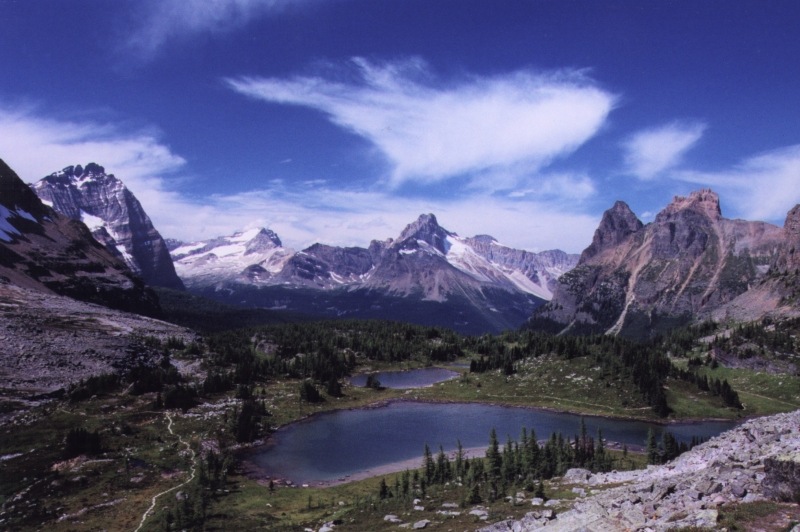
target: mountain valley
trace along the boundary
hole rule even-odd
[[[512,529],[516,526],[585,526],[588,521],[712,526],[740,507],[756,504],[777,516],[786,500],[800,493],[788,458],[779,496],[729,468],[716,467],[722,447],[735,440],[745,468],[767,467],[752,457],[771,444],[770,460],[795,443],[783,417],[748,420],[751,440],[738,428],[657,469],[629,471],[652,459],[597,436],[602,459],[590,463],[577,451],[597,444],[561,445],[559,466],[536,479],[508,472],[516,447],[509,441],[495,472],[491,450],[473,449],[470,460],[477,472],[437,484],[423,459],[404,493],[398,469],[393,487],[382,477],[338,485],[299,487],[282,478],[264,477],[247,468],[247,454],[261,451],[282,427],[312,415],[410,400],[447,404],[488,403],[659,423],[714,418],[736,421],[800,409],[800,321],[797,301],[800,206],[789,212],[784,227],[722,218],[718,196],[707,189],[676,199],[646,225],[621,201],[606,212],[590,246],[579,257],[556,250],[537,253],[509,248],[486,235],[464,238],[441,227],[433,214],[423,214],[393,239],[372,242],[365,248],[316,244],[296,252],[267,228],[187,244],[161,237],[134,196],[100,165],[66,167],[28,188],[7,165],[0,166],[0,369],[5,380],[0,399],[0,478],[0,526],[16,529],[99,529],[114,526],[138,530],[240,528],[373,530],[396,527],[385,515],[430,527]],[[455,369],[460,377],[426,388],[397,390],[351,385],[350,374],[428,367]],[[456,464],[450,447],[437,458],[443,481]],[[588,465],[595,471],[578,482],[568,468]],[[544,454],[557,447],[544,438],[537,443]],[[687,516],[674,509],[689,496]],[[554,503],[545,506],[536,483]],[[690,477],[686,463],[701,471]],[[626,506],[620,516],[607,509]],[[655,451],[667,456],[667,442]]]

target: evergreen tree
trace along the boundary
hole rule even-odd
[[[429,484],[433,481],[436,469],[435,463],[432,456],[430,449],[427,443],[425,444],[424,453],[423,463],[424,477],[425,481]]]
[[[499,443],[497,437],[496,430],[492,427],[490,434],[490,443],[485,455],[487,460],[488,474],[490,479],[495,480],[500,478],[502,473],[502,458],[499,449]]]
[[[660,458],[656,440],[655,433],[651,427],[648,431],[646,443],[646,453],[648,461],[648,464],[660,464]]]

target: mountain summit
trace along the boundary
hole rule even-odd
[[[150,315],[158,314],[160,310],[157,299],[117,256],[113,255],[93,238],[86,226],[56,212],[41,201],[4,162],[0,159],[0,281],[43,292],[54,293],[119,309]]]
[[[138,274],[150,285],[181,289],[183,285],[176,273],[165,242],[154,226],[137,199],[123,183],[112,174],[107,174],[101,165],[90,163],[85,166],[69,166],[42,179],[31,186],[42,201],[72,219],[84,222],[92,231],[93,236],[112,253],[124,260],[133,271]]]
[[[584,251],[576,268],[559,279],[551,302],[539,309],[532,323],[561,331],[617,333],[635,337],[647,336],[704,317],[710,317],[719,309],[725,308],[768,276],[769,269],[782,257],[784,265],[794,260],[784,253],[792,217],[787,218],[787,230],[767,223],[725,219],[722,215],[718,195],[705,188],[684,197],[677,197],[657,215],[652,223],[643,225],[623,202],[618,202],[604,214],[591,245]]]
[[[441,227],[433,214],[422,214],[402,231],[397,239],[373,240],[368,248],[316,244],[297,252],[282,247],[276,234],[261,229],[189,244],[177,243],[170,244],[177,271],[190,290],[225,301],[292,310],[326,316],[373,317],[414,321],[449,326],[467,332],[483,332],[518,326],[537,305],[551,297],[556,278],[576,265],[577,257],[557,250],[536,253],[505,247],[487,234],[466,239]],[[257,238],[262,240],[258,253],[249,253]]]

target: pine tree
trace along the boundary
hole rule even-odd
[[[435,473],[435,463],[432,456],[430,449],[426,442],[424,449],[424,456],[423,463],[424,477],[425,481],[429,484],[431,483],[434,477]]]
[[[646,443],[646,453],[648,460],[648,464],[659,464],[660,460],[655,434],[652,428],[649,428]]]
[[[490,443],[486,452],[486,456],[489,476],[490,479],[495,480],[501,478],[502,468],[502,458],[499,451],[499,444],[497,437],[496,430],[492,427],[490,434]]]

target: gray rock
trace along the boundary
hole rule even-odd
[[[592,486],[615,485],[583,499],[547,502],[546,506],[559,505],[559,514],[548,521],[543,510],[533,511],[518,521],[507,520],[483,529],[497,532],[534,530],[545,525],[550,531],[601,530],[663,530],[673,528],[717,528],[718,506],[735,502],[751,502],[797,495],[798,465],[800,461],[800,410],[794,412],[751,420],[697,447],[664,466],[652,466],[640,471],[613,473],[599,473],[591,477]],[[584,473],[571,473],[569,482],[562,478],[563,484],[575,484],[574,479],[583,477]]]
[[[747,489],[744,485],[740,484],[736,484],[731,487],[731,493],[735,496],[739,498],[742,498],[746,496],[748,490]]]
[[[413,525],[413,529],[424,529],[432,522],[428,520],[420,520],[422,521],[415,522]]]
[[[563,478],[564,483],[585,483],[590,479],[592,475],[591,471],[584,469],[578,468],[568,469]]]

